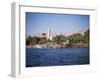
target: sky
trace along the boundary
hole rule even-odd
[[[66,14],[50,13],[40,13],[30,12],[26,12],[26,35],[31,36],[38,34],[45,33],[49,32],[48,31],[48,28],[50,28],[52,33],[57,33],[59,34],[64,33],[68,33],[72,34],[70,33],[75,33],[85,31],[89,29],[89,24],[90,26],[89,21],[89,15],[82,15],[76,14],[78,15],[74,14]]]

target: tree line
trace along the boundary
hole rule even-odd
[[[62,44],[62,43],[67,41],[68,39],[69,43],[81,43],[79,42],[89,44],[89,31],[88,29],[85,33],[84,31],[84,35],[83,35],[79,33],[77,33],[67,36],[60,34],[62,35],[57,35],[52,38],[52,41],[47,39],[45,36],[47,35],[44,33],[42,33],[42,37],[35,36],[31,37],[33,36],[28,36],[26,39],[26,45],[33,45],[40,44],[44,44],[48,42],[50,42],[58,44]]]

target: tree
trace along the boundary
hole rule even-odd
[[[85,33],[84,31],[84,43],[89,43],[89,31],[88,29]]]
[[[26,45],[30,45],[32,41],[32,37],[30,36],[29,35],[26,39]]]
[[[58,35],[54,37],[53,38],[53,42],[56,42],[57,44],[61,44],[66,41],[66,37],[62,35]]]
[[[76,43],[83,42],[83,35],[79,33],[78,33],[71,35],[66,38],[72,43]]]
[[[33,45],[37,44],[38,41],[36,36],[35,35],[32,39],[31,45],[32,44]]]
[[[47,41],[46,37],[41,37],[38,43],[38,44],[42,44],[47,43]]]
[[[42,36],[45,37],[46,37],[46,33],[42,33]]]

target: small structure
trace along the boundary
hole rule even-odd
[[[62,43],[64,44],[61,46],[65,48],[66,46],[66,48],[69,47],[69,43],[70,45],[69,40],[65,40],[67,41]]]
[[[69,44],[69,40],[65,41],[67,42],[63,42],[63,45]]]

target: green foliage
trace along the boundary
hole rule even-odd
[[[38,43],[38,44],[42,44],[47,43],[47,41],[46,37],[41,37]]]
[[[28,36],[30,37],[26,38],[26,45],[34,45],[38,43],[40,39],[41,38],[34,36],[35,37]]]
[[[62,43],[67,41],[67,40],[71,43],[80,43],[80,42],[89,44],[89,31],[88,29],[85,33],[84,31],[84,35],[83,35],[79,33],[73,34],[66,37],[65,35],[56,35],[55,38],[54,36],[52,41],[47,39],[46,37],[46,33],[42,33],[42,37],[32,36],[34,37],[28,36],[26,39],[26,45],[30,45],[41,44],[47,44],[45,43],[50,42],[58,44],[62,44]]]
[[[71,35],[66,38],[72,43],[76,43],[83,42],[83,35],[79,33],[78,33]]]
[[[57,43],[58,44],[63,44],[61,43],[66,41],[66,37],[62,35],[58,35],[54,37],[53,36],[53,41]]]
[[[30,36],[29,35],[26,39],[26,45],[30,45],[32,41],[32,37]]]
[[[87,30],[84,34],[84,43],[89,43],[89,30]]]
[[[34,45],[38,43],[38,37],[34,36],[32,39],[32,40],[31,44]]]

